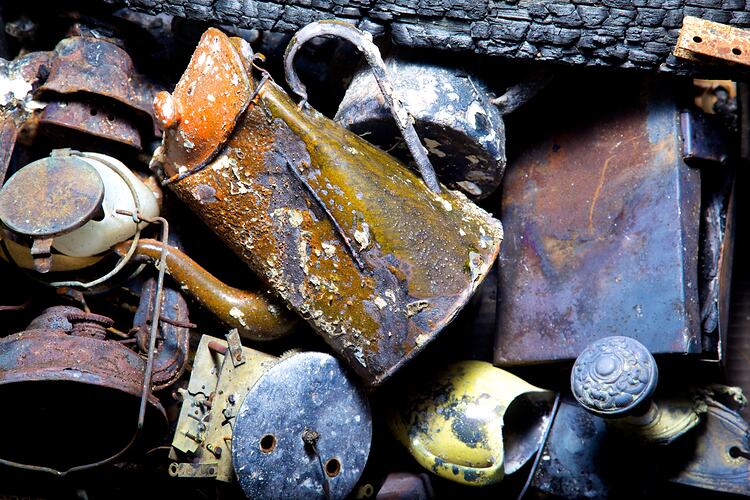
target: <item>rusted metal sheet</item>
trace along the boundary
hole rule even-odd
[[[683,24],[674,51],[674,55],[680,58],[691,60],[713,59],[743,65],[750,66],[750,30],[746,30],[692,16],[686,16],[683,20]]]
[[[185,142],[179,138],[182,121],[166,134],[161,155],[165,172],[173,181],[172,188],[291,308],[303,316],[371,387],[380,383],[420,351],[457,314],[492,266],[503,235],[500,224],[457,192],[433,193],[401,163],[308,107],[301,110],[274,82],[264,79],[251,85],[258,96],[240,117],[236,129],[205,168],[189,170],[178,160],[188,157]],[[215,109],[228,109],[214,101],[235,94],[230,89],[203,99],[173,102],[174,110],[193,105],[197,114],[213,113]],[[215,85],[215,74],[194,71],[205,51],[199,48],[179,86]],[[225,41],[214,67],[222,69],[243,52]],[[216,30],[208,30],[199,43],[201,47],[226,37]],[[241,86],[243,80],[222,77],[222,81]],[[170,113],[157,109],[157,116],[166,117]],[[196,75],[194,83],[185,79]]]
[[[159,324],[161,342],[156,355],[152,375],[153,390],[159,390],[168,387],[177,381],[186,369],[188,363],[190,334],[189,328],[190,324],[187,305],[180,292],[166,285],[163,290],[162,309],[159,316],[161,320]],[[135,313],[132,331],[136,331],[136,337],[141,352],[148,352],[148,331],[154,319],[153,311],[157,284],[155,278],[150,278],[142,285],[139,305]]]
[[[39,90],[68,94],[84,92],[106,97],[122,103],[148,117],[152,117],[152,102],[158,90],[137,74],[130,56],[122,49],[110,42],[87,37],[70,37],[59,42],[52,55],[49,67],[49,75]]]
[[[110,107],[100,105],[94,102],[88,103],[76,101],[69,101],[65,102],[51,102],[46,105],[39,118],[41,124],[52,125],[111,140],[130,146],[141,149],[141,138],[138,130],[131,121],[124,118]]]
[[[750,435],[750,426],[739,414],[739,409],[746,404],[740,392],[741,404],[734,401],[727,405],[711,398],[707,400],[708,411],[702,432],[696,433],[691,441],[692,446],[682,448],[685,466],[669,480],[676,483],[695,487],[706,490],[730,493],[750,497],[750,447],[747,440]]]
[[[575,359],[590,342],[611,335],[634,337],[653,353],[701,353],[701,339],[697,271],[701,197],[700,172],[687,166],[681,156],[676,88],[642,80],[619,81],[604,77],[596,85],[602,94],[592,90],[584,102],[569,98],[573,89],[561,84],[544,96],[557,106],[556,114],[550,115],[543,100],[528,114],[528,143],[508,168],[501,203],[503,220],[508,237],[500,256],[500,308],[495,350],[495,363],[504,366]],[[603,107],[599,104],[604,97],[618,96]]]
[[[18,404],[17,411],[5,412],[2,418],[3,425],[14,430],[7,434],[0,458],[28,465],[65,469],[106,459],[125,447],[134,433],[144,374],[144,361],[137,353],[114,341],[101,340],[106,325],[112,323],[108,318],[85,313],[73,307],[54,307],[47,310],[23,332],[0,339],[0,397]],[[149,412],[147,416],[149,436],[151,440],[166,430],[165,413],[158,399],[150,394],[148,401]]]

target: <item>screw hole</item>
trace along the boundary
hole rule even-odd
[[[106,118],[108,122],[114,122],[115,118],[113,114],[108,114]]]
[[[177,476],[178,470],[178,468],[176,463],[172,463],[169,467],[169,474],[174,477]]]
[[[742,51],[738,48],[736,47],[732,49],[732,53],[735,55],[739,55],[738,56],[742,54]]]
[[[729,449],[729,455],[733,458],[738,458],[742,456],[742,453],[739,447],[735,446],[734,446]]]
[[[702,42],[702,38],[699,36],[695,36],[694,35],[693,40],[696,43],[700,43]]]
[[[261,451],[265,453],[269,453],[275,448],[276,444],[276,440],[275,436],[271,434],[267,434],[262,437],[260,441],[260,447]]]
[[[327,475],[332,478],[338,476],[341,471],[341,464],[339,460],[334,458],[328,460],[325,464],[325,470]]]
[[[208,472],[210,475],[214,475],[216,471],[215,472],[215,468],[211,467],[213,468],[209,468]]]
[[[96,116],[98,114],[98,110],[93,108],[91,108],[90,111],[90,115],[92,116]]]

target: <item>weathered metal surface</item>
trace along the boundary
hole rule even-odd
[[[372,435],[372,425],[369,405],[364,394],[353,382],[341,364],[329,354],[309,352],[294,355],[281,361],[264,374],[245,397],[233,428],[232,455],[234,468],[241,486],[248,498],[315,498],[344,499],[356,484],[368,458]]]
[[[7,434],[0,458],[26,464],[63,468],[68,468],[105,459],[122,449],[133,436],[143,381],[144,363],[138,354],[116,342],[101,340],[75,326],[80,321],[91,323],[83,311],[69,307],[50,308],[25,331],[0,339],[0,397],[17,405],[16,411],[4,413],[2,420],[5,427],[14,430]],[[167,429],[164,411],[156,396],[150,395],[149,400],[148,428],[151,440]]]
[[[10,163],[15,146],[16,139],[18,135],[18,126],[13,118],[4,116],[2,115],[0,125],[0,183],[4,182],[6,177],[8,168]]]
[[[614,460],[609,458],[609,451],[614,448],[607,440],[608,432],[605,420],[588,412],[575,402],[563,400],[551,428],[547,443],[542,451],[542,458],[532,480],[532,487],[543,493],[562,498],[609,498],[611,484],[601,473],[601,468],[607,469],[609,464],[616,470],[617,466]],[[638,473],[642,475],[647,469],[642,462],[639,462]],[[630,478],[634,476],[625,471]]]
[[[190,332],[186,325],[190,325],[187,305],[180,292],[168,286],[164,286],[161,312],[159,325],[161,342],[154,360],[152,375],[153,390],[159,390],[168,387],[178,380],[186,368],[188,363]],[[135,330],[139,346],[142,352],[147,352],[148,329],[154,320],[153,308],[156,289],[156,282],[155,278],[150,278],[142,285],[139,305],[135,313],[131,332]]]
[[[109,98],[124,104],[144,117],[152,118],[152,103],[157,91],[153,86],[138,75],[128,54],[116,45],[107,41],[88,37],[71,37],[61,40],[53,51],[49,66],[49,75],[40,88],[41,92],[50,91],[62,94],[72,94],[78,92],[83,92]]]
[[[423,467],[442,477],[471,486],[482,486],[495,483],[522,467],[539,448],[551,405],[552,393],[534,386],[510,373],[482,361],[461,361],[448,366],[418,381],[398,400],[394,402],[389,422],[391,429],[397,438]],[[506,426],[504,419],[513,405],[513,424]]]
[[[706,58],[750,66],[750,31],[692,16],[685,16],[674,51],[674,55],[680,58],[699,61]]]
[[[704,427],[681,449],[684,465],[677,474],[669,479],[673,482],[713,491],[731,493],[746,496],[750,496],[750,426],[738,413],[742,405],[737,405],[735,401],[728,405],[711,398],[707,398],[708,409]]]
[[[393,158],[309,108],[302,110],[274,83],[266,80],[230,137],[210,165],[171,184],[174,190],[292,309],[303,315],[368,385],[377,385],[420,351],[457,314],[490,269],[503,236],[500,223],[456,192],[431,193],[415,175]],[[177,175],[182,165],[173,159],[186,157],[185,145],[172,133],[165,136],[162,154],[166,176]],[[178,106],[195,106],[195,113],[210,113],[216,105],[214,101],[193,99]],[[189,83],[186,77],[197,73],[189,68],[180,85],[203,87],[205,76]],[[226,36],[215,30],[206,31],[201,46]]]
[[[401,472],[399,473],[390,473],[381,487],[376,496],[376,500],[427,500],[435,497],[433,489],[429,475],[425,473],[419,474]]]
[[[271,295],[266,293],[240,290],[229,286],[221,282],[177,248],[171,246],[167,258],[167,273],[179,284],[184,292],[226,324],[233,328],[237,328],[243,337],[250,340],[270,340],[288,335],[297,323],[297,318],[291,315],[286,307]],[[140,239],[137,244],[134,255],[135,260],[146,259],[154,263],[159,259],[161,252],[161,243],[151,239]],[[114,250],[118,255],[125,256],[132,242],[128,241],[117,245]]]
[[[711,115],[692,107],[680,112],[680,123],[682,142],[682,155],[687,163],[695,162],[705,162],[724,164],[728,161],[731,148],[719,116]],[[698,163],[694,166],[702,166]]]
[[[206,33],[194,53],[186,71],[171,94],[164,92],[159,93],[154,104],[157,119],[165,132],[165,144],[180,145],[169,148],[170,158],[175,171],[180,172],[204,165],[211,159],[225,142],[235,127],[237,121],[250,102],[252,87],[242,58],[230,40],[217,29]],[[250,47],[245,43],[242,47]]]
[[[642,80],[625,80],[602,76],[593,86],[607,90],[588,95],[584,102],[569,98],[573,90],[557,80],[526,114],[529,125],[527,145],[507,168],[500,213],[508,235],[500,257],[500,308],[494,362],[501,366],[574,359],[592,340],[620,334],[637,340],[653,353],[700,353],[701,339],[697,273],[701,196],[700,172],[687,166],[681,158],[675,87]],[[603,96],[618,95],[606,108],[599,105]],[[556,112],[550,116],[546,99],[554,100]]]
[[[86,134],[118,142],[141,150],[141,139],[138,129],[131,120],[126,119],[110,107],[100,105],[96,103],[88,103],[72,100],[62,102],[53,102],[47,103],[39,118],[40,125],[53,125]]]
[[[498,108],[490,103],[487,87],[478,76],[469,74],[464,70],[445,64],[421,61],[406,57],[389,57],[385,63],[394,86],[404,101],[405,108],[415,121],[414,126],[425,144],[440,179],[446,186],[463,191],[470,198],[481,199],[493,192],[500,183],[505,167],[505,131],[503,118]],[[380,90],[371,72],[365,69],[354,77],[336,113],[335,120],[350,130],[360,135],[367,133],[367,140],[387,151],[408,164],[410,159],[390,114],[383,104]]]
[[[615,416],[633,412],[648,402],[654,391],[658,380],[658,368],[652,355],[642,344],[632,338],[613,336],[598,340],[586,347],[576,360],[571,371],[571,389],[576,400],[586,409],[600,416]]]
[[[37,238],[47,238],[69,232],[82,226],[92,218],[101,207],[104,196],[104,183],[95,169],[83,160],[72,156],[52,156],[35,161],[16,172],[0,190],[0,220],[12,231]]]
[[[243,399],[262,374],[277,362],[276,357],[245,347],[241,347],[245,363],[238,365],[226,361],[225,354],[218,351],[229,352],[227,341],[203,335],[195,354],[190,380],[187,390],[183,392],[183,402],[172,445],[177,450],[195,457],[192,463],[177,463],[170,465],[170,475],[182,477],[197,477],[195,470],[207,471],[210,467],[215,469],[211,476],[222,482],[232,482],[235,476],[233,467],[231,450],[236,417]]]

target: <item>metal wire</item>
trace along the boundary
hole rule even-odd
[[[126,266],[132,257],[136,249],[141,232],[140,224],[136,222],[136,232],[133,238],[132,243],[128,251],[109,272],[92,281],[85,283],[78,281],[65,281],[53,282],[47,283],[53,287],[71,287],[90,288],[106,281],[115,275]],[[100,157],[96,157],[76,151],[72,151],[68,152],[73,156],[79,156],[101,162],[115,172],[125,182],[129,189],[134,202],[136,215],[141,213],[141,204],[135,187],[131,180],[125,175],[112,163],[105,159]]]
[[[526,494],[535,474],[542,457],[543,451],[546,445],[550,432],[555,420],[560,404],[560,395],[559,391],[556,395],[550,415],[549,423],[546,427],[543,435],[532,466],[526,481],[517,498],[517,500],[522,500]]]
[[[155,296],[153,314],[149,337],[149,342],[146,366],[144,370],[144,378],[138,416],[137,427],[130,441],[119,451],[113,455],[100,461],[73,467],[63,471],[47,467],[24,464],[0,458],[0,464],[32,471],[48,473],[60,477],[66,476],[71,473],[94,468],[113,462],[125,455],[137,441],[141,434],[145,421],[145,416],[148,400],[151,393],[151,384],[154,360],[155,344],[161,317],[164,277],[166,270],[166,260],[168,253],[168,243],[169,228],[168,221],[161,217],[145,217],[133,212],[118,210],[117,213],[131,216],[139,222],[156,223],[162,223],[162,251],[160,257],[158,269],[157,287]]]

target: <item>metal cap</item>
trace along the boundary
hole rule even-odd
[[[601,416],[621,415],[634,409],[652,395],[658,379],[658,370],[654,358],[645,346],[632,338],[620,336],[614,336],[601,339],[592,343],[579,355],[574,364],[571,375],[571,386],[574,397],[588,411]]]
[[[69,232],[82,226],[94,216],[101,206],[104,195],[104,184],[96,169],[83,160],[74,156],[63,155],[47,157],[31,163],[16,172],[0,190],[0,219],[8,228],[17,233],[38,238],[48,238]]]
[[[297,354],[281,361],[263,375],[248,393],[242,404],[233,429],[232,450],[233,465],[241,486],[248,498],[319,498],[342,499],[354,488],[367,461],[371,442],[372,427],[369,406],[364,394],[354,385],[338,361],[328,354],[311,352]]]

